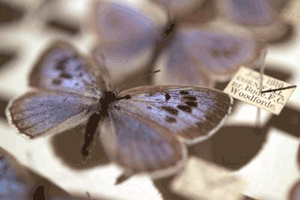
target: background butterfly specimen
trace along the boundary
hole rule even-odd
[[[61,132],[88,121],[86,137],[91,138],[97,129],[100,133],[100,139],[107,153],[112,160],[132,173],[149,172],[154,178],[168,175],[177,171],[183,165],[187,155],[185,143],[192,144],[206,139],[218,130],[232,107],[232,98],[226,94],[216,90],[191,86],[145,86],[123,91],[118,94],[112,90],[108,75],[103,67],[95,66],[93,62],[81,56],[68,44],[61,42],[57,42],[50,47],[41,57],[34,67],[30,75],[30,86],[38,88],[11,101],[7,109],[7,115],[9,120],[19,131],[33,138],[45,134]],[[84,156],[87,156],[90,145],[85,143],[83,149]]]
[[[92,198],[82,198],[85,197],[90,197],[87,195],[75,195],[71,197],[68,193],[50,181],[35,173],[29,169],[22,165],[9,153],[0,147],[0,186],[1,184],[0,198],[4,200],[20,200],[18,199],[27,200],[41,200],[68,199],[73,200],[88,199]]]
[[[148,2],[141,5],[130,4],[117,1],[105,2],[100,0],[95,4],[92,25],[98,37],[99,42],[96,46],[93,53],[96,58],[105,52],[106,56],[106,61],[108,68],[114,76],[118,68],[128,68],[128,70],[134,66],[143,67],[149,65],[162,70],[162,75],[153,77],[156,84],[185,84],[209,86],[214,86],[217,80],[225,81],[235,73],[241,64],[250,67],[256,67],[262,50],[265,48],[265,43],[257,38],[248,30],[223,19],[221,16],[213,20],[209,19],[203,16],[212,15],[202,6],[204,2],[200,1],[196,3],[192,1],[183,5],[176,1],[162,1]],[[186,12],[178,12],[180,6],[187,6],[180,8]],[[158,13],[154,18],[153,13]],[[146,7],[151,9],[141,9]],[[207,20],[198,20],[203,18]]]

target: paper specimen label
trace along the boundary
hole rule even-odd
[[[232,79],[225,89],[224,92],[230,95],[235,98],[253,105],[261,108],[278,115],[281,111],[290,97],[294,90],[295,90],[296,86],[290,84],[263,74],[262,92],[260,94],[260,81],[261,77],[260,73],[248,68],[241,67]]]

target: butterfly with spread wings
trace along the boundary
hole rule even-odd
[[[89,118],[96,118],[98,122],[95,128],[96,132],[100,132],[99,138],[111,160],[134,174],[139,173],[149,173],[153,178],[165,176],[173,173],[182,167],[187,157],[186,144],[193,144],[205,140],[218,130],[231,110],[233,99],[223,92],[208,88],[192,86],[173,85],[143,86],[130,89],[118,93],[111,87],[109,75],[104,66],[96,66],[93,61],[82,56],[69,44],[60,41],[55,43],[45,51],[32,70],[29,82],[33,90],[11,101],[7,108],[6,113],[10,123],[17,128],[19,132],[32,138],[51,133],[58,133],[86,122],[89,127]]]

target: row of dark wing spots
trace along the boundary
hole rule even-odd
[[[173,108],[174,107],[168,106],[162,106],[161,108],[171,114],[177,116],[179,112],[178,110]]]
[[[64,57],[63,59],[59,61],[55,68],[60,71],[61,71],[61,74],[59,76],[60,78],[67,79],[71,79],[73,78],[70,74],[65,71],[66,65],[67,63],[70,59],[69,57]],[[60,85],[62,82],[62,80],[56,78],[52,80],[52,84],[56,85]],[[75,69],[77,71],[81,69],[83,67],[79,64],[78,64]],[[74,59],[76,60],[78,59],[78,55],[74,55],[71,59]],[[80,77],[84,76],[83,75],[81,72],[77,75]],[[78,86],[79,84],[80,83],[75,83],[75,86]]]
[[[165,119],[167,121],[165,122],[171,123],[175,123],[176,121],[176,119],[172,117],[167,115]]]
[[[198,107],[198,103],[196,102],[197,98],[195,96],[189,95],[189,92],[183,90],[179,92],[183,95],[186,95],[182,97],[183,102],[187,105],[179,105],[176,107],[183,111],[189,113],[191,113],[193,108],[194,108]]]

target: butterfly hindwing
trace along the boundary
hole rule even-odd
[[[30,92],[10,102],[10,103],[6,111],[9,121],[17,128],[19,132],[27,135],[31,137],[35,137],[42,134],[62,131],[70,128],[88,119],[89,116],[96,110],[98,101],[93,98],[81,96],[77,94],[55,91],[37,91],[33,92]]]
[[[126,115],[151,121],[158,125],[167,129],[181,138],[188,143],[195,143],[206,139],[214,133],[221,125],[231,110],[233,100],[230,96],[222,92],[213,89],[190,86],[165,86],[149,86],[139,87],[124,91],[118,95],[123,96],[129,95],[132,98],[121,100],[112,105],[114,109],[126,114]]]
[[[227,15],[229,15],[235,21],[240,24],[251,25],[268,25],[272,23],[276,20],[277,15],[276,10],[276,1],[264,0],[249,0],[245,1],[235,0],[224,0],[223,5],[228,9],[224,9]]]
[[[198,61],[203,70],[212,74],[220,75],[224,76],[229,74],[230,75],[237,71],[240,65],[244,65],[250,63],[258,58],[261,47],[260,43],[256,41],[253,37],[247,36],[245,33],[245,36],[229,34],[224,31],[217,30],[211,29],[205,30],[191,28],[189,29],[183,29],[178,32],[177,37],[177,45],[182,46],[185,50],[193,59]]]
[[[183,164],[187,154],[185,145],[179,141],[177,137],[171,133],[165,128],[160,126],[155,123],[143,118],[141,118],[135,115],[129,115],[126,113],[120,112],[114,108],[101,126],[101,141],[111,159],[121,166],[125,168],[133,173],[146,172],[150,174],[152,178],[156,178],[176,172]]]
[[[105,70],[101,70],[101,66],[97,66],[90,60],[78,54],[72,46],[64,42],[59,42],[55,43],[46,50],[35,65],[30,75],[30,86],[38,88],[43,88],[47,89],[64,91],[74,93],[80,94],[84,96],[87,96],[99,98],[102,94],[103,90],[107,88],[107,83],[108,79],[106,79],[108,75],[105,72]]]

